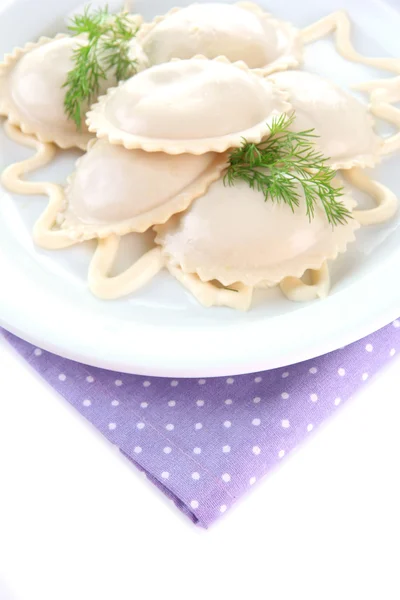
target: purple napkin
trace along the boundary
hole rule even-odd
[[[343,403],[347,400],[392,358],[400,347],[400,319],[393,324],[356,343],[330,354],[292,366],[255,374],[226,378],[169,380],[117,373],[86,366],[48,353],[4,332],[7,339],[38,373],[63,396],[166,494],[194,522],[206,527],[229,509],[237,499],[279,462]]]

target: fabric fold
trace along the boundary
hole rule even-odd
[[[400,351],[400,320],[396,321],[365,339],[329,354],[295,365],[260,373],[231,377],[203,379],[169,379],[117,373],[83,365],[49,353],[3,331],[7,340],[45,380],[89,421],[137,467],[196,524],[208,527],[317,428]]]

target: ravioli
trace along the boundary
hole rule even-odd
[[[242,2],[234,5],[218,3],[193,4],[185,8],[174,8],[165,15],[157,17],[150,23],[143,25],[138,34],[138,41],[148,58],[149,65],[161,64],[174,58],[189,59],[201,54],[210,59],[223,55],[233,62],[242,60],[251,68],[260,68],[272,71],[278,68],[297,67],[301,61],[302,51],[299,32],[291,24],[277,20],[253,3]]]
[[[156,66],[142,72],[122,83],[117,87],[109,90],[89,112],[87,121],[89,130],[101,138],[106,137],[112,144],[122,144],[128,149],[140,148],[148,152],[162,151],[171,154],[193,153],[202,154],[210,151],[223,152],[229,148],[240,146],[244,137],[251,142],[259,142],[267,133],[273,119],[290,110],[291,106],[286,100],[287,95],[260,75],[250,71],[244,63],[231,63],[225,58],[208,60],[202,56],[187,60],[178,60]]]
[[[205,193],[211,183],[220,177],[221,171],[226,167],[226,156],[218,154],[210,153],[199,156],[185,154],[177,156],[160,153],[146,153],[141,150],[127,150],[121,146],[110,145],[106,140],[98,140],[92,145],[87,153],[79,159],[74,173],[70,178],[65,191],[65,206],[58,216],[57,221],[66,234],[76,240],[107,237],[112,234],[124,235],[130,232],[144,232],[155,224],[164,223],[174,214],[186,210],[193,200]]]
[[[314,74],[286,69],[300,67],[303,45],[334,31],[338,52],[352,60],[399,73],[399,59],[364,58],[351,45],[348,17],[340,11],[301,31],[271,16],[255,4],[243,2],[237,4],[203,3],[175,9],[141,26],[137,36],[127,41],[130,59],[134,60],[138,75],[118,84],[112,76],[100,81],[99,100],[92,108],[82,106],[88,120],[79,132],[64,111],[65,84],[75,50],[86,43],[86,36],[72,37],[62,34],[15,49],[0,65],[0,113],[6,117],[5,130],[10,139],[36,150],[36,155],[8,167],[2,174],[3,185],[12,193],[48,196],[48,204],[33,227],[33,240],[40,248],[56,250],[95,238],[97,246],[88,271],[88,288],[101,299],[115,299],[138,291],[164,267],[205,306],[228,306],[242,311],[250,308],[254,289],[279,286],[286,297],[295,301],[307,301],[327,296],[330,286],[328,261],[346,251],[360,225],[384,223],[395,215],[399,203],[395,194],[362,170],[377,164],[382,156],[399,148],[399,133],[384,140],[375,133],[372,114],[399,126],[397,79],[367,82],[359,88],[372,92],[369,107],[331,82]],[[235,179],[233,187],[225,187],[223,176],[228,162],[228,150],[267,139],[274,120],[294,112],[293,131],[314,130],[317,146],[331,168],[342,171],[343,178],[376,200],[376,207],[360,211],[347,188],[341,199],[352,215],[345,223],[331,227],[323,207],[329,193],[317,202],[313,219],[306,215],[306,201],[301,185],[295,182],[300,204],[292,211],[283,193],[279,202],[266,201],[262,192],[251,188],[257,181]],[[64,186],[52,182],[26,179],[27,175],[53,161],[57,146],[87,150]],[[153,227],[157,242],[139,255],[120,250],[133,263],[121,272],[116,266],[121,240],[128,234],[142,243],[148,235],[153,243]],[[95,58],[105,67],[107,58],[102,51]],[[141,18],[131,14],[132,26],[141,24]]]
[[[52,142],[63,148],[79,147],[84,150],[92,136],[84,125],[81,132],[77,131],[75,122],[67,117],[64,110],[64,99],[66,90],[62,87],[66,80],[67,74],[73,67],[72,57],[74,49],[85,43],[84,39],[66,36],[62,34],[53,38],[42,37],[37,43],[29,43],[23,48],[19,48],[6,57],[0,68],[0,113],[8,118],[11,124],[18,126],[24,133],[33,134],[42,142]],[[115,85],[114,78],[101,82],[100,94],[104,92],[109,85]]]
[[[272,80],[279,88],[289,93],[289,100],[297,117],[291,129],[297,132],[315,129],[315,135],[319,136],[315,141],[316,145],[323,154],[328,159],[327,163],[335,169],[348,169],[354,167],[372,167],[380,161],[380,154],[384,141],[374,132],[374,122],[368,108],[353,96],[333,83],[317,75],[302,71],[287,71],[273,74],[268,79]]]
[[[321,205],[316,206],[315,217],[310,221],[306,214],[304,194],[299,186],[300,206],[292,212],[288,205],[265,200],[262,193],[251,189],[245,182],[239,182],[233,187],[226,187],[221,179],[211,185],[208,192],[194,202],[189,210],[180,217],[174,217],[165,225],[156,227],[157,236],[156,242],[161,245],[167,262],[182,269],[184,273],[196,274],[204,283],[216,280],[226,287],[238,283],[252,287],[273,287],[287,277],[300,277],[309,269],[319,270],[327,259],[333,259],[346,250],[347,245],[355,239],[354,232],[360,227],[356,219],[350,219],[345,225],[331,226]],[[348,208],[354,208],[355,202],[347,192],[341,199]]]

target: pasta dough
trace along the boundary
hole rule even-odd
[[[351,45],[349,20],[343,12],[335,13],[299,32],[291,24],[279,21],[254,4],[242,2],[235,5],[214,3],[194,4],[182,9],[177,8],[141,27],[138,36],[129,40],[129,51],[140,74],[110,90],[88,114],[88,125],[77,131],[75,123],[67,118],[64,111],[65,83],[74,51],[86,42],[84,37],[55,36],[18,48],[0,64],[0,113],[9,118],[4,128],[11,139],[35,149],[36,155],[6,168],[1,178],[6,188],[14,193],[47,195],[48,205],[33,227],[33,240],[44,249],[61,249],[94,237],[98,244],[89,268],[89,289],[99,298],[112,299],[136,292],[164,267],[205,306],[227,306],[244,311],[250,307],[254,288],[279,285],[286,296],[293,301],[306,301],[327,296],[330,285],[328,262],[346,249],[359,226],[386,222],[395,215],[398,203],[395,194],[367,175],[362,168],[375,165],[382,155],[399,149],[399,133],[383,140],[374,133],[372,114],[399,126],[399,110],[393,105],[399,98],[399,78],[367,82],[359,87],[372,93],[369,107],[324,78],[301,71],[277,72],[300,65],[303,45],[334,31],[338,52],[351,60],[400,73],[400,60],[391,58],[379,59],[361,56]],[[238,148],[244,139],[257,143],[267,136],[273,119],[295,111],[295,131],[315,130],[319,149],[333,169],[344,169],[343,177],[376,200],[376,208],[360,211],[347,191],[342,199],[354,217],[345,224],[331,227],[321,204],[317,204],[315,218],[309,221],[300,187],[300,206],[293,213],[284,202],[275,204],[243,182],[235,181],[234,187],[225,187],[222,178],[229,148]],[[78,162],[65,187],[52,182],[28,181],[25,176],[54,159],[56,143],[61,148],[77,147],[89,150]],[[131,260],[133,264],[117,275],[113,275],[122,236],[132,231],[137,236],[154,226],[158,246]],[[100,95],[117,83],[111,76],[101,83]],[[132,28],[141,21],[132,15]]]
[[[77,167],[65,191],[66,203],[57,220],[66,233],[75,239],[81,240],[96,237],[103,238],[114,233],[120,235],[135,231],[143,232],[155,224],[166,222],[173,214],[185,210],[195,198],[205,193],[210,184],[218,178],[226,163],[226,156],[217,154],[209,153],[200,156],[188,155],[173,156],[161,153],[146,153],[141,150],[127,150],[121,146],[110,145],[106,140],[98,140],[77,163]]]
[[[84,126],[81,132],[77,131],[76,124],[66,116],[64,109],[65,88],[63,88],[68,72],[73,66],[72,55],[75,48],[85,43],[83,39],[60,35],[53,39],[41,38],[37,44],[28,44],[22,49],[16,49],[12,54],[7,56],[0,68],[0,114],[5,115],[11,123],[20,127],[23,132],[35,135],[40,141],[56,143],[61,148],[79,147],[84,150],[92,137]],[[114,80],[102,82],[102,93],[109,84],[115,84]]]
[[[127,149],[140,148],[148,152],[161,151],[171,154],[193,153],[202,154],[210,151],[223,152],[231,147],[240,146],[244,137],[249,141],[259,142],[268,131],[273,118],[291,109],[290,104],[286,102],[286,94],[278,90],[273,83],[249,70],[244,63],[230,63],[225,57],[210,61],[201,56],[190,60],[179,60],[153,67],[134,76],[108,92],[88,114],[89,130],[96,133],[99,138],[107,137],[111,143],[124,145]]]
[[[380,159],[379,155],[384,141],[374,131],[372,117],[368,111],[367,107],[351,95],[331,82],[317,75],[301,71],[288,71],[273,74],[269,78],[281,89],[289,93],[289,99],[297,116],[292,128],[296,132],[315,129],[315,135],[320,136],[315,141],[323,155],[329,159],[327,163],[335,169],[347,169],[354,166],[371,167],[378,163]]]
[[[302,53],[299,32],[288,23],[274,19],[255,4],[243,2],[235,5],[216,3],[193,4],[185,8],[175,8],[163,16],[157,17],[153,22],[143,25],[138,35],[138,41],[148,58],[149,65],[161,64],[174,58],[189,59],[199,54],[211,59],[224,55],[232,62],[242,60],[251,68],[263,68],[272,71],[279,65],[283,68],[298,66]]]
[[[206,194],[196,200],[191,207],[181,218],[173,217],[166,225],[156,227],[157,234],[156,242],[160,244],[168,262],[179,267],[186,273],[195,273],[204,281],[217,280],[226,287],[238,282],[251,287],[260,286],[265,287],[274,286],[288,276],[301,277],[307,269],[319,269],[326,259],[333,259],[355,239],[354,232],[360,227],[355,219],[350,219],[347,224],[332,228],[321,205],[316,205],[315,218],[310,221],[306,215],[304,195],[299,187],[300,205],[293,213],[288,205],[265,200],[262,193],[251,189],[245,182],[239,182],[233,187],[225,187],[221,179],[211,186]],[[356,204],[347,192],[341,199],[349,209]]]

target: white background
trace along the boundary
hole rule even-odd
[[[400,488],[399,484],[400,438],[400,363],[397,359],[360,394],[337,411],[336,415],[301,447],[208,531],[196,528],[77,413],[46,384],[1,339],[0,344],[0,600],[268,600],[367,600],[400,600]]]

